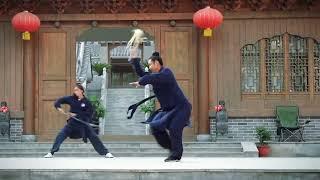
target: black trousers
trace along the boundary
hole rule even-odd
[[[183,128],[175,129],[168,129],[169,133],[168,134],[167,130],[160,130],[155,128],[151,128],[152,132],[153,135],[159,145],[164,148],[170,150],[170,155],[171,157],[180,159],[182,157],[183,151],[183,145],[182,140]]]
[[[183,152],[183,129],[188,123],[190,117],[191,111],[191,105],[187,104],[183,104],[170,111],[159,112],[154,118],[150,124],[151,131],[158,144],[162,147],[170,150],[170,157],[181,159]]]
[[[101,155],[105,155],[109,152],[108,150],[103,144],[101,140],[99,138],[94,131],[92,127],[85,126],[84,129],[87,137],[90,141],[97,153]],[[56,152],[58,152],[61,145],[68,136],[69,138],[69,134],[72,130],[67,124],[58,134],[52,147],[51,152],[53,154]]]

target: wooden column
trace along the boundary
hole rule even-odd
[[[284,78],[283,76],[284,83],[284,87],[285,97],[286,101],[289,101],[290,87],[291,89],[290,80],[290,65],[289,48],[289,34],[287,33],[285,33],[282,40],[284,49]]]
[[[199,49],[199,62],[198,60],[199,66],[199,73],[198,80],[199,96],[198,94],[199,100],[199,129],[198,134],[209,134],[209,116],[208,112],[209,108],[209,60],[210,56],[209,54],[210,46],[209,48],[211,38],[206,38],[199,34],[200,38]]]
[[[308,79],[309,83],[310,101],[311,105],[314,101],[314,89],[315,91],[314,83],[315,77],[314,60],[314,40],[312,38],[308,38],[308,56],[308,66],[309,74]]]
[[[266,39],[262,39],[260,42],[260,77],[261,81],[259,82],[261,82],[260,87],[261,93],[261,97],[264,101],[267,92],[266,85],[266,51],[265,53],[266,45]]]
[[[291,78],[290,71],[290,65],[289,48],[289,34],[287,33],[285,33],[283,37],[284,55],[284,84],[285,100],[287,101],[289,100],[290,88],[291,88],[290,81],[290,76]]]
[[[24,120],[24,134],[29,135],[35,134],[35,131],[34,126],[35,128],[34,119],[34,112],[35,114],[34,108],[35,92],[34,94],[35,76],[35,69],[34,54],[34,50],[33,39],[32,39],[28,41],[24,41],[23,46],[23,98]]]

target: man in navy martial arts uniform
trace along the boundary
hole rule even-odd
[[[74,139],[84,138],[84,139],[88,138],[92,144],[94,148],[100,155],[104,155],[107,158],[112,158],[114,157],[103,144],[94,131],[92,127],[88,123],[92,116],[93,112],[93,108],[90,102],[84,95],[84,88],[80,84],[76,84],[74,88],[74,92],[73,96],[67,96],[60,98],[56,101],[54,105],[57,110],[64,114],[66,114],[62,108],[61,109],[61,104],[66,104],[70,105],[70,112],[68,113],[71,117],[68,119],[67,123],[57,136],[51,150],[48,154],[43,157],[48,158],[52,158],[54,153],[59,150],[60,146],[67,137]],[[85,123],[77,121],[72,116],[80,120],[85,122]]]
[[[150,125],[151,131],[159,145],[166,149],[170,149],[170,155],[165,160],[165,162],[174,161],[180,161],[183,153],[182,135],[184,127],[188,125],[192,107],[180,88],[175,78],[173,73],[169,68],[163,67],[163,62],[158,52],[154,52],[148,61],[149,71],[150,69],[152,73],[145,72],[141,67],[140,62],[140,58],[138,58],[138,48],[131,47],[130,52],[130,57],[129,61],[133,66],[136,72],[140,77],[138,82],[129,83],[136,86],[136,87],[151,84],[153,87],[154,93],[160,103],[161,109],[151,116]],[[170,133],[168,135],[167,129]]]

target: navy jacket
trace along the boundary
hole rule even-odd
[[[65,96],[61,98],[60,98],[54,103],[54,107],[57,108],[61,108],[61,104],[68,104],[70,107],[70,112],[73,113],[77,114],[76,118],[80,119],[83,121],[90,122],[91,119],[93,114],[93,108],[90,102],[87,98],[84,97],[84,98],[80,100],[75,96]],[[77,121],[72,118],[69,118],[68,121],[67,126],[66,124],[65,128],[68,132],[67,133],[70,138],[79,138],[86,137],[84,129],[87,126]]]
[[[173,73],[172,72],[169,68],[162,67],[159,73],[153,73],[145,72],[143,71],[140,65],[140,58],[134,58],[130,60],[130,62],[134,67],[136,72],[137,73],[139,77],[140,75],[139,84],[145,86],[143,85],[151,84],[153,87],[154,93],[159,101],[162,109],[165,111],[171,110],[178,105],[184,103],[189,103],[187,99],[178,85]]]
[[[55,108],[61,108],[61,104],[68,104],[70,107],[70,112],[73,113],[77,114],[77,116],[76,117],[81,119],[84,121],[89,121],[93,114],[93,108],[90,101],[85,97],[83,99],[79,100],[78,99],[76,96],[65,96],[63,97],[58,99],[54,104]]]

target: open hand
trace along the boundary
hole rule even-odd
[[[63,114],[66,114],[64,110],[61,108],[57,108],[58,111]]]
[[[69,112],[68,115],[71,117],[75,117],[77,114]]]
[[[136,88],[139,87],[140,87],[140,86],[139,82],[132,82],[128,84],[135,86]]]
[[[130,58],[135,58],[139,57],[139,47],[131,46],[129,50],[130,56]]]

